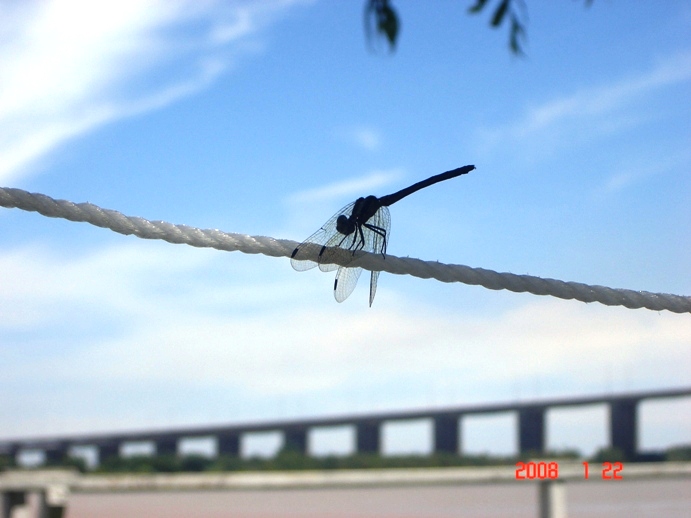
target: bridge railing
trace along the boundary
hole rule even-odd
[[[14,509],[25,504],[27,493],[39,493],[38,517],[61,516],[65,513],[71,493],[93,493],[228,490],[314,489],[331,488],[424,486],[514,483],[535,487],[539,518],[560,518],[566,516],[566,493],[568,483],[586,482],[583,463],[561,461],[553,478],[535,476],[519,480],[517,466],[443,468],[342,470],[318,471],[149,474],[84,474],[68,470],[30,470],[0,472],[0,493],[2,497],[2,518],[9,518]],[[691,477],[691,461],[655,463],[628,464],[617,474],[625,480]],[[545,458],[538,461],[544,464]]]

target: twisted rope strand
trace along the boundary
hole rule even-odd
[[[595,302],[610,306],[621,306],[632,309],[644,308],[657,311],[666,310],[677,313],[691,313],[691,297],[612,288],[531,276],[497,272],[485,269],[387,255],[386,260],[379,254],[360,253],[353,265],[400,275],[407,274],[422,278],[432,278],[444,282],[460,282],[496,290],[504,289],[515,292],[527,292],[537,295],[548,295],[564,299],[573,299],[588,303]],[[133,235],[145,239],[160,239],[171,243],[277,257],[289,257],[298,243],[294,241],[223,232],[215,229],[200,229],[184,225],[176,225],[163,221],[150,221],[143,218],[126,216],[114,210],[104,209],[90,203],[75,203],[64,200],[56,200],[43,194],[31,193],[20,189],[0,187],[0,206],[37,212],[48,217],[62,218],[77,222],[85,222],[126,235]]]

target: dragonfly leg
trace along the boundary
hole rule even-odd
[[[385,257],[387,245],[387,234],[385,229],[377,226],[368,224],[366,222],[365,227],[377,234],[383,238],[383,243],[381,248],[380,253]]]
[[[356,248],[360,250],[364,249],[365,244],[366,244],[361,224],[358,227],[359,242]]]

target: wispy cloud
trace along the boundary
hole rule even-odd
[[[690,367],[686,346],[691,338],[691,321],[676,314],[643,312],[563,301],[538,299],[490,314],[461,314],[406,302],[390,291],[389,309],[370,310],[363,304],[338,305],[326,294],[329,304],[310,303],[310,276],[285,282],[281,275],[272,276],[253,256],[246,262],[236,259],[230,264],[223,254],[176,247],[171,255],[170,245],[135,241],[99,250],[59,256],[45,248],[23,247],[0,253],[0,304],[5,316],[0,322],[0,335],[15,338],[0,349],[0,392],[16,391],[17,397],[0,398],[0,415],[13,411],[12,423],[0,423],[0,435],[40,432],[26,427],[37,407],[37,393],[66,409],[86,393],[99,400],[97,412],[106,412],[114,422],[130,423],[132,413],[150,417],[141,424],[149,426],[170,396],[161,386],[192,394],[209,387],[216,393],[234,393],[236,399],[322,397],[340,391],[351,393],[369,386],[399,387],[412,378],[421,385],[438,384],[458,388],[465,401],[500,393],[513,380],[544,379],[544,395],[574,391],[588,393],[603,391],[607,364],[627,367],[633,388],[682,384]],[[191,413],[199,401],[191,396],[176,403],[176,413]],[[420,403],[393,392],[386,396],[386,406]],[[159,396],[133,400],[117,391],[122,387]],[[73,422],[61,412],[65,430],[75,431],[84,416],[75,414]],[[324,289],[324,277],[315,272],[314,285]],[[334,411],[325,404],[313,411],[326,414]],[[32,390],[15,390],[32,383]]]
[[[190,1],[128,0],[93,2],[86,0],[19,2],[3,7],[0,44],[0,179],[4,184],[27,172],[27,167],[67,140],[111,121],[165,106],[206,87],[232,63],[233,53],[244,42],[297,0],[242,1],[229,4],[219,1],[197,2]],[[187,27],[186,37],[181,39],[179,29]]]
[[[595,134],[603,134],[615,132],[639,124],[647,118],[631,108],[641,97],[652,94],[664,88],[691,80],[691,51],[672,56],[660,61],[648,72],[635,76],[626,78],[610,84],[586,88],[566,96],[537,105],[529,109],[517,121],[498,127],[481,130],[480,136],[483,146],[488,152],[509,143],[520,143],[530,140],[540,140],[543,149],[547,139],[551,143],[571,141],[575,138],[591,138]]]
[[[515,133],[519,136],[525,134],[546,129],[570,118],[591,117],[605,115],[629,103],[637,97],[666,86],[691,80],[691,53],[675,56],[659,64],[649,72],[640,76],[626,79],[613,84],[581,91],[565,98],[549,102],[533,109],[527,115],[514,129]]]
[[[364,308],[347,310],[335,303],[325,306],[262,304],[260,310],[239,314],[226,311],[233,300],[246,302],[242,293],[243,280],[235,278],[220,288],[217,277],[202,282],[194,273],[216,267],[218,254],[176,253],[173,257],[162,248],[129,244],[78,257],[41,259],[33,250],[17,250],[1,255],[2,280],[13,288],[0,294],[1,306],[15,308],[17,320],[3,323],[4,332],[23,329],[23,352],[29,352],[44,329],[60,323],[80,328],[86,305],[92,310],[91,321],[107,323],[119,332],[91,337],[88,328],[75,349],[75,335],[52,338],[50,353],[13,355],[10,349],[0,350],[0,379],[15,382],[35,376],[52,381],[69,380],[79,371],[81,382],[154,384],[168,382],[192,386],[234,386],[252,393],[275,395],[335,389],[360,377],[386,383],[402,378],[431,376],[456,384],[461,377],[464,385],[504,385],[507,379],[543,376],[588,392],[590,387],[602,387],[602,360],[629,365],[656,384],[679,383],[691,367],[684,350],[691,338],[691,321],[673,314],[643,313],[570,302],[535,300],[503,312],[485,315],[440,314],[418,305],[394,304],[391,309],[374,312]],[[282,300],[283,293],[295,299],[295,286],[269,286],[271,279],[262,286],[253,285],[253,291]],[[160,291],[162,279],[178,278],[175,290]]]
[[[617,168],[616,172],[608,176],[603,183],[594,193],[597,196],[609,194],[623,190],[630,186],[649,178],[677,170],[688,170],[688,167],[691,162],[691,150],[684,150],[669,156],[664,156],[652,162],[644,163],[636,162],[629,160]]]
[[[347,196],[361,196],[364,194],[369,194],[375,189],[389,184],[403,175],[402,171],[398,169],[392,169],[390,170],[381,170],[373,171],[365,176],[295,193],[289,196],[287,200],[290,203],[318,202],[327,201]]]
[[[375,128],[367,126],[357,126],[340,132],[346,139],[354,143],[358,146],[366,150],[371,151],[377,150],[381,147],[382,139],[380,132]]]

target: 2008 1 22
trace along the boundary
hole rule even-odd
[[[516,469],[515,478],[523,480],[528,479],[558,479],[558,462],[531,462],[520,462],[516,463]],[[623,463],[619,462],[603,462],[602,479],[617,480],[622,480]],[[582,462],[584,469],[584,478],[589,479],[589,466],[588,462]]]

